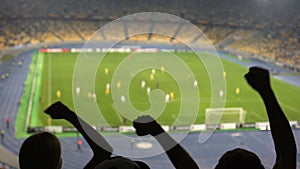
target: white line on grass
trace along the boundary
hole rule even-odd
[[[48,105],[52,104],[51,103],[51,93],[52,83],[51,79],[52,81],[51,77],[52,79],[51,75],[52,77],[51,70],[52,70],[51,67],[52,66],[51,61],[52,54],[50,53],[49,52],[48,61]],[[48,117],[48,125],[51,126],[51,122],[52,122],[50,117]]]
[[[52,88],[51,83],[51,60],[50,56],[51,58],[51,53],[49,53],[48,60],[48,105],[52,104],[51,103],[51,86]]]
[[[295,113],[300,114],[299,110],[296,109],[284,103],[279,103],[282,105]]]
[[[27,128],[30,124],[30,120],[32,111],[33,99],[35,91],[37,80],[38,68],[40,60],[39,56],[37,56],[36,63],[34,67],[33,74],[33,80],[32,85],[30,91],[30,95],[28,107],[27,112],[26,120],[25,125],[26,130]]]
[[[264,120],[264,117],[260,114],[253,112],[251,112],[250,115],[253,115],[257,117],[261,120]],[[249,116],[248,117],[249,119]],[[250,118],[251,118],[251,117],[250,116]]]

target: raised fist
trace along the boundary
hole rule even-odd
[[[136,134],[139,136],[142,136],[150,134],[150,135],[155,136],[165,131],[162,128],[151,116],[147,115],[142,115],[144,116],[140,116],[135,120],[133,121],[133,125],[136,130]]]
[[[270,82],[269,74],[268,70],[262,68],[256,67],[252,67],[248,70],[250,71],[246,74],[245,73],[245,77],[249,85],[254,89],[260,93],[261,92],[271,89]]]
[[[72,114],[74,114],[71,110],[62,103],[61,102],[57,102],[53,104],[45,110],[45,113],[51,116],[52,119],[65,119],[71,117]]]

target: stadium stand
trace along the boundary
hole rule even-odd
[[[194,1],[185,6],[186,10],[179,10],[181,1],[167,6],[162,2],[156,2],[148,6],[153,11],[159,11],[162,6],[166,12],[183,17],[196,24],[215,45],[222,42],[221,48],[242,50],[256,55],[260,55],[275,62],[283,63],[290,66],[299,68],[299,29],[297,29],[300,18],[294,17],[294,10],[287,10],[294,4],[289,4],[282,6],[276,3],[271,7],[262,5],[261,9],[257,12],[253,12],[256,5],[261,4],[250,3],[246,5],[234,0],[230,1],[238,5],[226,12],[229,3],[220,2],[217,6],[212,6],[213,2],[200,1],[198,2]],[[89,4],[82,2],[75,4],[68,4],[69,2],[63,5],[59,1],[45,2],[41,1],[32,6],[28,5],[30,1],[21,1],[23,2],[15,1],[16,5],[6,4],[2,5],[0,17],[4,21],[0,23],[0,49],[14,46],[50,42],[66,42],[83,41],[89,39],[97,30],[110,21],[126,14],[143,11],[144,3],[137,3],[131,10],[132,1],[125,2],[105,1],[101,1],[100,9],[93,8],[91,11],[88,7],[91,5],[99,6],[99,2],[93,1]],[[133,37],[128,37],[131,41],[146,41],[150,40],[163,42],[167,43],[171,41],[176,42],[176,37],[183,37],[190,41],[202,39],[196,37],[188,28],[177,25],[171,21],[166,21],[166,30],[175,32],[173,37],[165,38],[155,35],[149,35]],[[155,25],[148,25],[142,22],[136,21],[136,23],[127,23],[123,25],[114,26],[115,30],[111,30],[104,32],[104,36],[98,40],[113,40],[120,36],[126,37],[134,30],[138,29],[147,31],[156,30]],[[278,15],[273,8],[286,13],[284,15]],[[125,8],[117,11],[117,7],[121,7]],[[45,6],[44,3],[48,4],[48,10]],[[104,8],[104,6],[112,7],[114,8]],[[163,35],[165,30],[160,30]],[[227,39],[226,43],[222,43],[225,39]]]

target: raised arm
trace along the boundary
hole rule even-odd
[[[259,93],[263,100],[266,108],[269,120],[272,135],[275,147],[276,153],[276,162],[273,169],[296,169],[296,146],[293,134],[290,125],[279,104],[271,87],[270,83],[269,72],[264,69],[256,67],[251,67],[249,71],[245,76],[246,79],[250,86]]]
[[[49,107],[45,111],[46,114],[50,115],[52,119],[64,119],[70,122],[83,136],[91,148],[94,154],[93,158],[88,162],[84,169],[92,169],[98,164],[107,159],[111,156],[113,150],[112,148],[106,140],[94,129],[88,124],[79,117],[72,111],[67,107],[60,102],[56,102]]]
[[[163,129],[152,117],[148,116],[139,116],[135,121],[134,119],[133,125],[136,130],[136,135],[141,136],[147,135],[149,134],[156,138],[156,139],[160,144],[166,152],[169,158],[175,167],[177,169],[198,169],[198,167],[196,163],[184,148],[179,144],[170,136]]]

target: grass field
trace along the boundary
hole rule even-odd
[[[39,70],[40,76],[38,79],[36,95],[38,102],[34,102],[33,109],[30,121],[30,126],[61,125],[68,126],[69,124],[62,120],[50,120],[43,112],[51,103],[60,100],[74,110],[72,95],[72,89],[76,87],[72,85],[73,72],[78,53],[38,53],[41,64]],[[162,124],[173,124],[180,110],[181,96],[180,89],[174,78],[169,74],[156,68],[155,78],[150,80],[151,69],[145,69],[132,78],[129,88],[129,100],[135,108],[140,111],[145,111],[150,108],[149,96],[147,96],[146,89],[141,87],[141,81],[145,80],[146,84],[153,89],[157,88],[159,82],[159,89],[166,93],[174,92],[174,101],[167,103],[165,108],[157,120]],[[248,71],[247,68],[225,60],[222,60],[223,65],[226,72],[226,87],[227,95],[225,107],[241,107],[246,110],[246,122],[268,121],[265,111],[264,106],[258,94],[251,89],[242,76]],[[123,119],[113,106],[113,102],[111,94],[105,94],[105,87],[107,83],[111,83],[116,67],[130,54],[126,53],[109,53],[103,60],[99,66],[96,75],[95,82],[98,107],[106,121],[112,126],[124,125]],[[211,97],[211,86],[207,72],[199,58],[192,53],[186,52],[176,53],[188,66],[192,71],[199,84],[198,88],[200,96],[200,105],[195,123],[204,123],[205,119],[204,115],[205,109],[210,107]],[[300,93],[300,88],[272,78],[272,85],[281,105],[289,120],[300,120],[300,105],[296,101]],[[81,97],[86,97],[86,103],[94,101],[88,97],[88,91],[81,90],[80,95],[85,95]],[[237,87],[241,89],[238,97],[235,92]],[[61,90],[61,97],[57,98],[57,90]],[[131,125],[132,121],[126,120],[125,125]],[[109,69],[108,75],[105,74],[105,68]],[[88,113],[84,116],[88,117],[92,113]],[[210,54],[202,53],[208,57]],[[191,84],[191,90],[196,90],[194,89]],[[190,112],[185,112],[187,116]],[[102,124],[93,124],[97,126]],[[190,104],[194,104],[192,100]],[[89,106],[87,104],[87,111]]]

